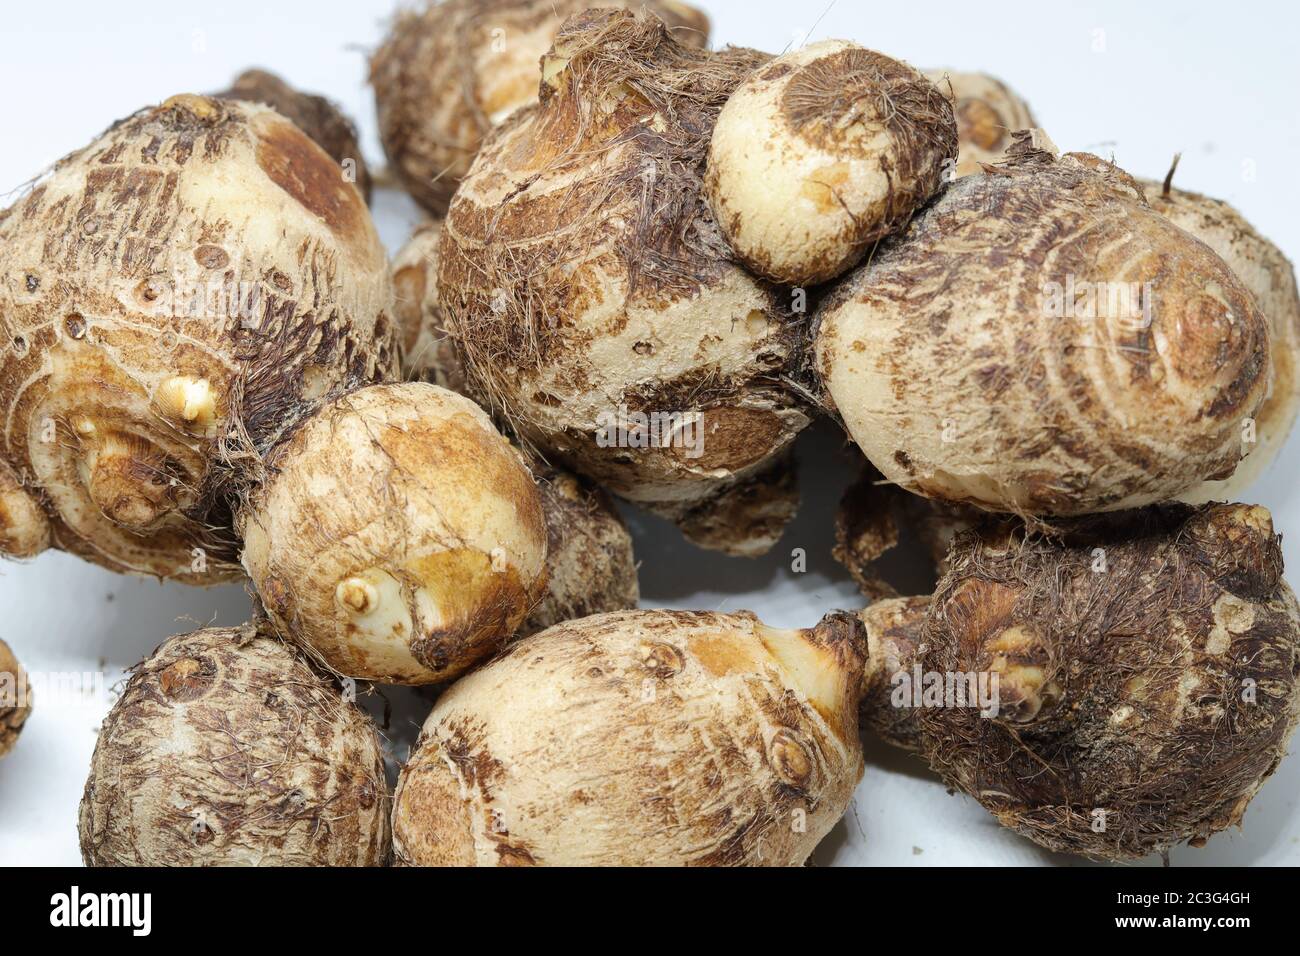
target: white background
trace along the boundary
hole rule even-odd
[[[1097,151],[1139,176],[1162,177],[1174,152],[1184,152],[1177,184],[1227,199],[1294,258],[1300,254],[1300,219],[1294,175],[1300,139],[1297,5],[1269,3],[1066,3],[874,2],[828,1],[703,0],[714,21],[713,41],[779,51],[806,38],[848,37],[923,67],[983,70],[998,74],[1029,100],[1040,122],[1062,149]],[[113,120],[175,93],[222,90],[239,70],[254,65],[271,68],[302,89],[329,94],[359,123],[371,164],[381,163],[365,63],[393,6],[386,0],[225,0],[221,3],[96,1],[9,4],[0,27],[0,86],[6,130],[0,141],[0,202],[57,158],[86,144]],[[210,622],[236,624],[248,615],[242,588],[201,590],[117,577],[56,552],[25,565],[0,565],[0,633],[32,671],[105,671],[108,688],[80,702],[38,703],[17,749],[0,764],[0,863],[77,864],[76,811],[98,726],[120,673],[171,634]],[[838,437],[823,424],[802,442],[804,509],[773,555],[756,563],[694,551],[659,521],[633,515],[645,605],[753,610],[772,625],[809,626],[830,608],[860,606],[856,591],[829,557],[835,501],[855,468]],[[817,854],[817,863],[912,864],[1070,864],[1003,830],[973,800],[949,794],[917,760],[869,744],[867,771],[852,811]],[[1300,863],[1300,757],[1287,759],[1251,806],[1242,832],[1221,833],[1204,849],[1178,848],[1172,854],[1173,865]],[[1300,505],[1296,493],[1300,444],[1293,440],[1252,497],[1273,509],[1291,569],[1300,569]],[[391,250],[402,243],[419,214],[404,195],[379,194],[375,205],[380,231]],[[390,735],[399,758],[429,705],[413,694],[397,691]],[[809,573],[790,573],[790,550],[807,549]]]

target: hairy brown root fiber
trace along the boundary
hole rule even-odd
[[[407,865],[617,865],[776,866],[801,864],[844,812],[862,771],[856,712],[862,671],[860,628],[850,615],[833,615],[811,630],[768,629],[749,614],[641,611],[599,615],[558,625],[513,646],[507,654],[458,682],[439,699],[399,780],[392,812],[396,861]]]
[[[231,485],[326,395],[395,376],[397,358],[387,260],[361,196],[328,155],[287,119],[263,105],[181,94],[115,124],[89,146],[65,158],[0,216],[0,344],[7,350],[0,372],[0,544],[8,554],[27,557],[49,544],[112,569],[205,584],[237,576],[237,543],[230,529]]]
[[[1024,515],[1065,516],[1123,509],[1174,498],[1203,480],[1230,476],[1241,457],[1243,427],[1264,402],[1268,381],[1268,326],[1255,298],[1218,256],[1149,207],[1131,176],[1090,154],[1055,155],[1022,132],[1006,163],[987,173],[960,178],[822,303],[817,318],[817,370],[850,435],[887,479],[910,491],[945,501]]]
[[[388,797],[379,738],[369,718],[287,644],[247,629],[211,628],[171,638],[138,666],[102,726],[80,810],[80,847],[87,866],[373,866],[386,864],[389,848]]]
[[[864,611],[871,653],[863,719],[887,738],[918,750],[951,785],[975,797],[1005,824],[1049,849],[1114,860],[1140,857],[1188,841],[1197,845],[1219,830],[1239,823],[1248,803],[1281,759],[1300,712],[1300,608],[1283,579],[1280,545],[1267,510],[1249,505],[1166,506],[1063,522],[1052,530],[1031,530],[1012,520],[991,521],[959,536],[950,555],[951,568],[931,601],[883,602]],[[944,688],[966,688],[964,702]],[[977,701],[974,686],[994,693]]]
[[[596,480],[614,493],[676,519],[724,498],[726,490],[770,468],[810,419],[804,402],[787,386],[805,324],[784,295],[735,263],[701,192],[706,152],[717,113],[740,82],[768,56],[737,48],[709,54],[676,44],[658,19],[602,10],[569,19],[543,62],[541,102],[516,113],[485,144],[452,204],[441,238],[438,287],[441,303],[474,390],[525,441],[553,461]],[[723,538],[709,536],[727,550],[751,554],[757,548],[741,534]],[[771,538],[767,522],[741,522]]]
[[[588,0],[442,0],[396,14],[386,39],[370,60],[370,82],[374,89],[381,138],[388,160],[404,187],[430,214],[441,216],[485,137],[514,111],[538,99],[538,60],[546,53],[565,18],[588,9]],[[647,11],[663,20],[674,37],[688,46],[706,46],[710,27],[706,15],[680,0],[608,0],[597,5]]]
[[[7,644],[0,639],[0,757],[6,755],[15,745],[26,721],[31,714],[32,696],[27,675]]]

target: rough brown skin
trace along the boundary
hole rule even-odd
[[[924,626],[931,601],[931,596],[910,596],[899,598],[877,598],[859,614],[866,631],[868,666],[867,690],[861,713],[862,721],[872,732],[891,745],[916,752],[921,747],[919,722],[916,708],[888,706],[887,687],[892,675],[913,665],[924,642]]]
[[[49,544],[115,570],[208,585],[238,575],[228,492],[239,471],[255,464],[323,395],[394,377],[397,359],[386,258],[359,192],[341,179],[337,164],[291,122],[260,105],[183,94],[121,120],[88,147],[65,158],[0,216],[0,339],[6,350],[0,369],[0,539],[7,554],[30,556]]]
[[[171,638],[138,666],[102,726],[80,810],[80,837],[83,859],[88,866],[384,866],[389,854],[388,797],[379,738],[369,718],[287,644],[247,629],[207,629]]]
[[[439,297],[474,390],[521,438],[555,462],[598,481],[610,491],[685,524],[707,529],[698,542],[741,555],[757,551],[745,528],[771,539],[768,522],[741,520],[727,537],[701,515],[710,502],[772,467],[808,420],[808,411],[784,380],[797,362],[803,319],[788,313],[789,298],[734,263],[701,194],[705,155],[713,122],[730,93],[766,55],[742,49],[703,54],[676,44],[656,19],[602,10],[569,19],[544,61],[541,102],[516,113],[484,144],[444,223],[439,253]],[[634,412],[703,416],[703,455],[691,458],[682,447],[600,447],[601,418]]]
[[[917,537],[934,570],[933,577],[935,581],[948,571],[948,553],[955,536],[980,521],[984,513],[966,506],[949,504],[910,494],[885,481],[874,467],[867,465],[857,480],[845,491],[836,514],[834,558],[848,570],[863,593],[874,600],[897,596],[897,589],[885,579],[886,557],[897,545],[905,528]]]
[[[1248,505],[1165,506],[1065,523],[1053,533],[1030,532],[1014,521],[993,522],[959,536],[951,555],[952,567],[931,601],[882,602],[863,613],[872,652],[863,719],[890,739],[919,750],[949,784],[977,798],[1005,824],[1050,849],[1112,860],[1135,859],[1239,824],[1248,802],[1281,760],[1300,711],[1300,607],[1282,578],[1281,550],[1266,509]],[[925,672],[998,674],[1000,710],[992,719],[969,707],[913,707],[901,713],[892,700],[893,675],[917,665]],[[1105,811],[1105,832],[1093,830],[1097,810]]]
[[[1255,297],[1270,327],[1270,374],[1268,396],[1255,417],[1255,442],[1243,445],[1244,459],[1230,479],[1203,483],[1180,497],[1190,503],[1239,498],[1265,471],[1283,447],[1300,410],[1300,298],[1293,266],[1279,248],[1262,236],[1229,203],[1172,187],[1171,183],[1177,162],[1164,182],[1139,181],[1152,208],[1217,252]]]
[[[338,674],[388,683],[425,684],[449,680],[495,652],[514,632],[544,593],[546,584],[547,529],[540,497],[524,460],[471,400],[426,383],[372,385],[325,404],[267,458],[265,480],[251,488],[236,521],[244,543],[242,562],[275,627]]]
[[[1257,302],[1220,257],[1151,209],[1131,176],[1089,154],[1054,155],[1022,133],[1007,163],[986,174],[961,178],[838,288],[819,308],[816,368],[851,436],[888,480],[925,497],[1024,515],[1069,516],[1138,506],[1175,497],[1201,481],[1230,475],[1240,459],[1242,425],[1263,403],[1268,381],[1268,328]],[[1096,317],[1052,315],[1049,282],[1065,290],[1071,279],[1129,293],[1133,316],[1107,293]]]
[[[445,215],[450,199],[485,137],[513,111],[536,100],[538,92],[537,65],[565,18],[588,9],[588,0],[446,0],[396,14],[387,38],[370,60],[370,81],[375,93],[380,135],[389,163],[406,190],[433,216]],[[649,11],[665,21],[676,39],[689,46],[705,47],[710,23],[704,14],[679,0],[610,0],[599,6]]]
[[[896,597],[898,591],[883,577],[880,559],[897,545],[899,540],[899,511],[904,494],[884,481],[874,468],[866,466],[857,480],[845,491],[836,514],[833,557],[847,569],[863,593],[874,600]]]
[[[1002,81],[988,74],[941,70],[927,71],[926,75],[953,103],[957,121],[960,148],[955,169],[956,176],[965,176],[980,172],[984,166],[1002,162],[1014,140],[1012,133],[1038,126],[1027,103]]]
[[[361,151],[355,126],[333,102],[321,96],[300,92],[271,72],[254,68],[241,73],[227,90],[213,94],[216,98],[248,101],[269,106],[294,123],[338,163],[343,171],[343,163],[349,163],[352,179],[368,205],[371,198],[371,179]]]
[[[392,273],[395,296],[395,312],[399,325],[399,337],[402,347],[402,374],[405,379],[425,381],[464,394],[467,388],[465,371],[439,301],[437,284],[438,258],[437,252],[441,229],[440,220],[427,220],[416,229],[408,241],[393,258]]]
[[[562,622],[595,614],[636,608],[639,600],[639,586],[632,539],[611,498],[593,483],[536,462],[532,465],[547,529],[547,576],[545,593],[520,627],[517,636],[526,637]]]
[[[439,699],[399,780],[393,811],[395,861],[409,865],[611,865],[776,866],[801,864],[843,813],[862,772],[856,710],[863,664],[860,627],[849,615],[832,615],[809,631],[780,631],[765,627],[749,614],[643,611],[600,615],[562,624],[514,645],[506,655],[459,682]]]
[[[782,538],[786,527],[796,516],[800,502],[797,461],[791,449],[776,458],[768,467],[728,486],[720,493],[696,506],[673,512],[672,516],[685,537],[697,546],[741,557],[762,557]]]
[[[32,697],[25,672],[6,643],[0,639],[0,757],[4,756],[13,749],[32,708]]]

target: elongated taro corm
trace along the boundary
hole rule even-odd
[[[458,682],[439,699],[399,780],[393,815],[396,862],[409,865],[801,865],[843,813],[863,770],[856,718],[862,671],[860,625],[849,615],[832,615],[810,630],[782,630],[765,627],[749,614],[635,611],[600,615],[560,624],[514,645],[507,654]]]

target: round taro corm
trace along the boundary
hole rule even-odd
[[[82,856],[88,866],[188,866],[201,865],[384,866],[389,850],[389,803],[379,738],[371,720],[289,645],[246,629],[209,628],[169,639],[137,667],[102,726],[79,812]]]

